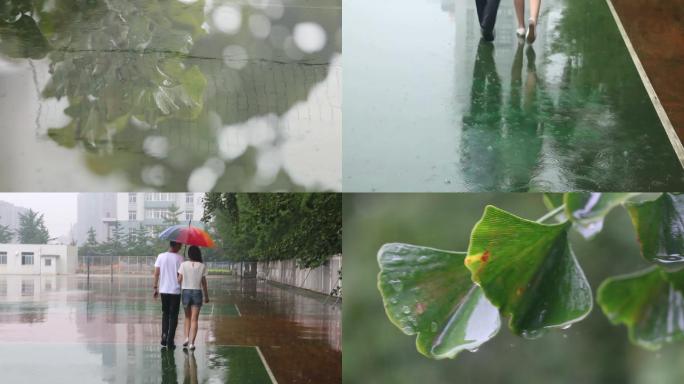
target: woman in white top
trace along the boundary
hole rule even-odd
[[[195,350],[195,340],[198,328],[198,319],[203,297],[205,304],[209,302],[206,277],[207,273],[206,265],[203,264],[200,249],[196,246],[191,246],[188,251],[189,260],[182,262],[178,270],[178,281],[181,286],[182,292],[182,301],[185,312],[185,318],[184,327],[186,339],[183,345],[183,349]]]

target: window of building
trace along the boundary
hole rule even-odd
[[[129,211],[128,215],[128,219],[133,221],[136,220],[136,211]]]
[[[188,211],[186,211],[185,214],[185,221],[191,221],[193,218],[193,213]]]
[[[6,265],[7,263],[7,252],[0,252],[0,265]]]
[[[186,204],[192,204],[194,200],[194,195],[191,193],[186,193],[186,200],[185,198]]]
[[[34,253],[32,252],[22,252],[21,255],[21,264],[24,265],[33,265],[34,263]]]
[[[149,192],[151,193],[145,193],[145,201],[175,201],[175,194],[171,193],[170,193]]]
[[[44,261],[44,265],[47,267],[51,266],[52,264],[52,259],[50,258],[46,258]]]
[[[136,203],[137,201],[137,194],[135,193],[129,193],[128,195],[128,199],[129,203]]]
[[[145,218],[148,219],[165,219],[168,212],[168,209],[160,208],[148,208],[150,209],[145,209]]]
[[[33,296],[35,288],[34,285],[35,285],[33,280],[22,280],[21,287],[21,292],[22,296]]]

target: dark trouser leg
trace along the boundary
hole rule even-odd
[[[487,4],[487,0],[476,0],[476,5],[478,17],[478,19],[481,27],[483,24],[483,20],[485,12],[485,8]]]
[[[481,26],[484,30],[489,32],[493,31],[496,21],[500,0],[487,0],[484,6],[482,15],[480,20]]]
[[[169,299],[168,325],[167,344],[170,346],[175,344],[175,334],[177,326],[181,297],[180,293],[177,295],[169,294]]]
[[[167,343],[167,337],[169,329],[169,321],[170,299],[170,295],[161,293],[162,311],[162,330],[161,343],[165,346]]]

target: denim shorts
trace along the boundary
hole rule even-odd
[[[197,306],[201,307],[202,303],[203,295],[201,290],[189,289],[182,289],[182,302],[184,307],[191,306]]]

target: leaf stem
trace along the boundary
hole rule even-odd
[[[564,210],[565,206],[564,204],[563,204],[551,211],[546,214],[537,220],[538,223],[542,223],[556,216]]]

